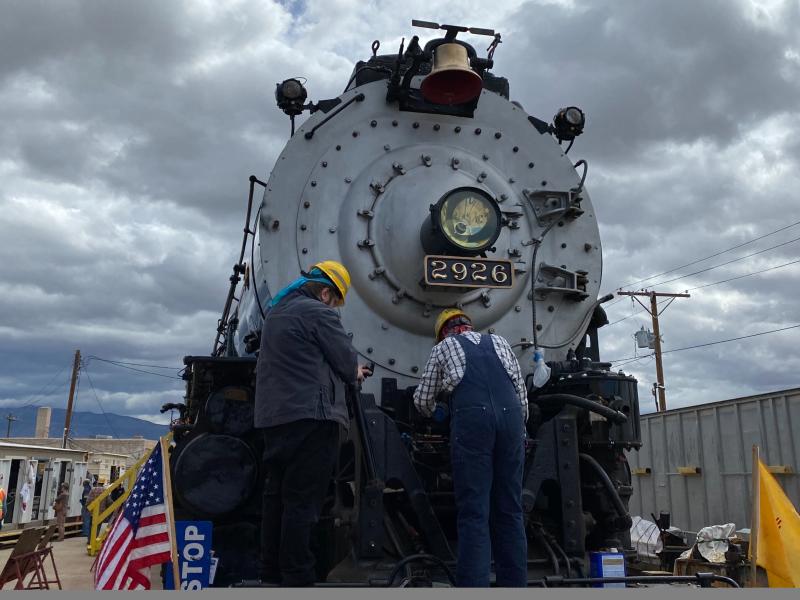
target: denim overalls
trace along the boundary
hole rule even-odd
[[[519,587],[527,585],[527,546],[522,513],[522,488],[525,430],[523,413],[514,385],[496,353],[490,335],[481,335],[480,344],[476,345],[464,336],[457,334],[456,339],[466,353],[465,375],[453,392],[451,402],[451,446],[453,478],[457,513],[458,546],[457,585],[467,587],[489,587],[491,556],[495,561],[496,584],[502,587]]]

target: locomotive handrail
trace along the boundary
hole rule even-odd
[[[378,478],[375,460],[372,445],[367,433],[366,422],[360,400],[360,385],[358,386],[349,386],[347,395],[350,399],[350,409],[355,422],[364,459],[367,478],[368,481],[372,481]]]
[[[238,261],[233,267],[233,273],[229,279],[230,283],[229,290],[220,320],[217,328],[217,332],[212,350],[212,355],[215,355],[218,349],[220,338],[227,325],[228,316],[235,296],[236,287],[241,279],[239,274],[244,274],[246,270],[242,263],[246,249],[247,242],[249,234],[255,235],[255,231],[250,229],[250,219],[251,215],[254,191],[254,187],[256,183],[266,188],[266,183],[262,182],[256,176],[252,175],[248,178],[250,183],[245,226],[241,249]],[[250,269],[253,270],[253,265],[250,265]]]
[[[101,524],[121,507],[127,499],[132,489],[136,477],[141,467],[153,452],[151,447],[134,465],[127,469],[123,475],[113,482],[85,507],[90,515],[90,533],[86,551],[91,556],[96,556],[110,530],[110,526],[103,531],[99,531]],[[103,509],[104,502],[116,488],[122,486],[124,482],[128,482],[122,494],[114,501]]]
[[[348,106],[354,102],[362,102],[365,98],[365,93],[359,93],[343,104],[316,125],[309,131],[304,134],[305,139],[309,140],[312,139],[316,131]]]

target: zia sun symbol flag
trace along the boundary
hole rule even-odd
[[[767,571],[769,587],[800,587],[800,516],[778,482],[762,462],[758,459],[758,503],[757,564]]]
[[[130,494],[113,524],[100,552],[95,573],[95,590],[125,590],[150,589],[149,567],[171,560],[172,532],[170,508],[168,498],[163,449],[163,443],[159,443],[154,448],[148,460],[143,464]]]

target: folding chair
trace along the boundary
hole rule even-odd
[[[58,585],[58,589],[63,589],[60,580],[56,566],[51,541],[55,534],[57,529],[57,524],[51,524],[46,530],[42,536],[35,550],[37,565],[37,569],[28,584],[28,589],[50,589],[49,584],[54,583]],[[48,579],[45,567],[46,559],[49,555],[54,573],[54,579]]]
[[[45,528],[36,528],[24,529],[20,535],[0,574],[0,589],[4,587],[6,583],[17,580],[14,590],[25,589],[24,579],[31,573],[39,574],[40,564],[36,548],[41,539]]]
[[[44,550],[50,543],[54,534],[55,534],[57,528],[57,524],[52,524],[47,527],[42,536],[36,548],[37,552],[38,551]]]

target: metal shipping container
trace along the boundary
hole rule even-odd
[[[662,511],[671,512],[672,524],[686,531],[696,532],[703,526],[733,522],[738,529],[750,527],[752,501],[751,492],[752,444],[760,445],[762,461],[769,466],[796,507],[800,506],[800,388],[643,415],[641,426],[643,446],[640,450],[628,453],[634,489],[630,507],[631,513],[648,519]]]

